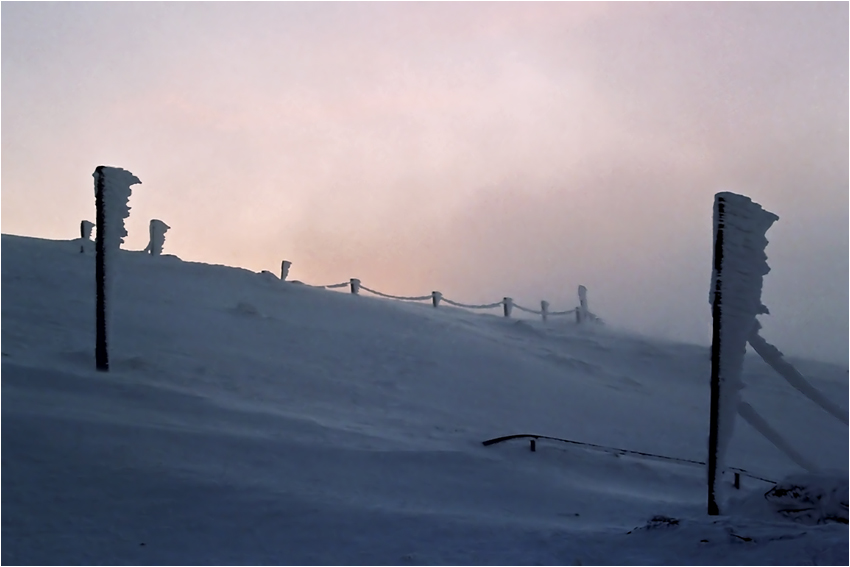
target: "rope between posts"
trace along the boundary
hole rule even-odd
[[[412,297],[398,296],[387,294],[382,293],[371,289],[361,284],[360,289],[371,293],[378,296],[387,298],[391,299],[411,301],[419,301],[430,300],[432,297],[432,295]]]
[[[483,305],[472,305],[455,302],[444,297],[441,300],[448,304],[459,307],[471,309],[486,309],[495,308],[501,306],[505,302],[501,301],[495,303]]]
[[[357,279],[358,285],[354,293],[361,289],[377,296],[391,299],[407,301],[420,301],[435,300],[434,294],[419,296],[399,296],[383,293],[364,286]],[[487,304],[474,305],[453,301],[439,294],[438,300],[453,306],[468,309],[490,309],[499,307],[505,305],[505,300]],[[329,289],[343,288],[351,286],[355,280],[323,286],[309,286],[311,287]],[[536,310],[524,307],[513,302],[511,305],[520,311],[535,315],[543,315],[543,310]],[[552,316],[560,316],[569,315],[577,312],[578,308],[574,308],[566,311],[547,311],[545,315]]]
[[[538,315],[542,315],[543,312],[538,310],[534,310],[527,308],[521,306],[515,303],[514,302],[513,307],[521,311],[532,314]]]

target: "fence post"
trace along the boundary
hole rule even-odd
[[[280,280],[285,281],[287,277],[292,263],[289,261],[283,260],[281,263],[281,271]]]
[[[358,295],[361,283],[359,279],[355,278],[351,278],[350,281],[350,289],[352,294]]]
[[[542,319],[545,323],[547,321],[548,315],[549,302],[544,300],[541,301],[541,307]]]
[[[98,227],[96,242],[95,278],[96,282],[96,367],[98,371],[109,371],[109,365],[107,341],[106,279],[105,260],[106,251],[104,243],[105,231],[101,229],[105,226],[104,187],[104,177],[103,166],[98,166],[95,171],[96,223]]]
[[[741,377],[747,342],[757,323],[756,314],[768,312],[761,302],[762,278],[769,271],[765,250],[767,243],[765,232],[779,218],[745,196],[724,192],[715,194],[713,218],[713,268],[709,297],[712,313],[712,331],[709,426],[707,469],[707,515],[719,515],[718,494],[720,486],[718,478],[725,468],[725,451],[734,427],[734,420],[741,408],[740,391],[743,387]]]
[[[101,371],[109,371],[108,347],[110,316],[109,300],[112,296],[115,277],[115,261],[107,259],[119,254],[121,244],[125,235],[124,220],[129,214],[128,200],[131,194],[130,186],[142,182],[129,172],[123,169],[104,166],[98,166],[94,173],[97,236],[95,241],[96,257],[95,261],[96,311],[96,345],[95,350],[96,370]]]
[[[149,224],[149,242],[148,246],[145,250],[153,256],[161,255],[165,237],[165,233],[170,227],[162,221],[157,219],[152,219]]]
[[[91,236],[92,230],[95,225],[89,221],[83,220],[80,225],[81,237],[82,241],[91,241]],[[85,242],[82,242],[80,246],[80,253],[85,253]]]
[[[577,311],[577,323],[583,323],[587,318],[588,309],[587,300],[587,288],[583,285],[579,285],[578,292],[580,303],[579,309]]]
[[[510,317],[513,305],[513,300],[509,297],[504,297],[503,300],[503,307],[504,317]]]
[[[95,225],[89,221],[83,220],[80,225],[81,235],[82,240],[90,240],[92,231]]]
[[[434,308],[437,308],[442,298],[442,296],[441,292],[437,291],[432,291],[432,304]]]

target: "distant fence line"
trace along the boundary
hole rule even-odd
[[[361,290],[383,298],[406,301],[431,301],[434,308],[438,307],[441,302],[457,307],[474,310],[491,309],[502,307],[504,317],[510,317],[514,308],[520,311],[533,315],[540,315],[543,321],[547,321],[550,316],[555,317],[575,314],[577,323],[589,322],[602,323],[601,319],[589,311],[587,301],[587,288],[582,285],[578,286],[579,306],[572,309],[561,311],[549,311],[549,301],[541,300],[539,310],[516,304],[511,297],[505,297],[499,301],[487,304],[466,304],[445,298],[440,291],[432,291],[429,295],[415,296],[399,296],[385,293],[363,286],[358,278],[351,278],[349,281],[330,285],[318,285],[304,284],[314,288],[335,289],[349,287],[352,294],[358,295]],[[145,252],[154,255],[161,254],[165,233],[170,227],[158,219],[152,219],[150,223],[150,240]],[[80,225],[81,254],[85,251],[85,240],[90,242],[92,230],[96,224],[83,220]],[[280,280],[286,282],[292,262],[283,259],[281,263]],[[270,272],[263,271],[273,276]]]
[[[581,284],[578,288],[579,306],[572,309],[561,311],[549,311],[549,301],[541,300],[539,311],[515,303],[511,297],[505,297],[499,301],[487,304],[468,304],[455,301],[444,297],[440,291],[433,291],[429,294],[418,296],[399,296],[381,292],[362,285],[361,280],[353,277],[349,281],[330,285],[318,285],[304,284],[311,287],[327,289],[336,289],[348,287],[353,295],[359,295],[361,290],[383,298],[406,301],[431,301],[433,307],[438,308],[441,302],[457,307],[474,310],[491,309],[502,307],[504,317],[510,317],[514,308],[533,315],[540,315],[543,321],[547,321],[550,316],[554,317],[575,314],[577,323],[590,322],[602,323],[601,319],[589,311],[587,300],[587,288]],[[292,263],[284,260],[281,264],[280,280],[285,282]]]

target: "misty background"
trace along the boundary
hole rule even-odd
[[[587,285],[591,309],[610,324],[650,335],[709,345],[711,325],[708,297],[711,266],[713,194],[726,190],[745,194],[781,218],[767,233],[770,273],[765,277],[763,335],[787,354],[848,363],[848,3],[7,3],[2,8],[2,232],[58,239],[76,238],[81,219],[94,220],[93,170],[99,165],[123,166],[143,181],[133,189],[125,249],[144,249],[151,217],[170,224],[164,251],[185,259],[278,272],[281,259],[293,261],[290,278],[316,284],[337,283],[355,277],[383,292],[413,296],[439,290],[452,299],[473,303],[499,301],[504,295],[532,308],[547,298],[555,311],[577,305],[576,286]]]

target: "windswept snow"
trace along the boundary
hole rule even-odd
[[[568,321],[520,320],[472,313],[443,304],[438,308],[317,289],[240,269],[180,261],[177,257],[122,251],[121,286],[115,293],[109,373],[94,371],[94,258],[73,241],[52,241],[3,235],[2,381],[3,563],[287,564],[848,564],[848,530],[843,523],[805,524],[782,515],[762,496],[774,485],[745,476],[726,516],[707,517],[704,467],[621,455],[540,440],[534,453],[519,439],[484,448],[482,440],[512,433],[533,433],[699,461],[706,458],[710,367],[708,347],[675,344]],[[806,460],[831,473],[820,484],[846,508],[848,430],[756,358],[747,355],[742,374],[748,401]],[[775,481],[803,471],[744,422],[729,440],[726,463]],[[794,359],[811,384],[847,411],[848,368]]]

